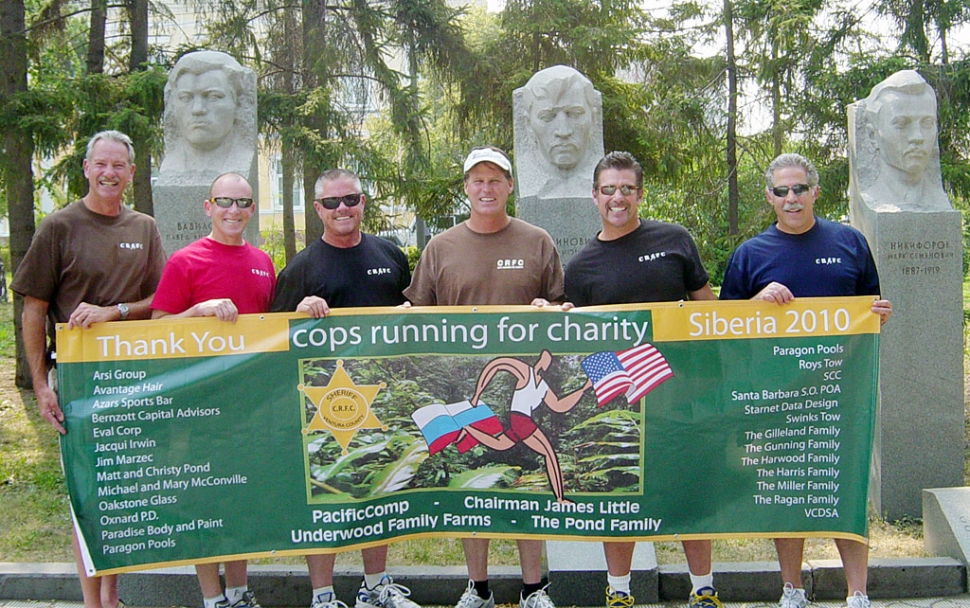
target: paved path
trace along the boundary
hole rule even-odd
[[[929,598],[878,600],[872,600],[872,608],[970,608],[970,595],[960,595],[941,598]],[[83,603],[60,601],[42,601],[0,600],[0,608],[83,608]],[[776,603],[730,602],[724,602],[725,608],[776,608]],[[809,604],[809,608],[844,608],[844,602],[830,601],[819,601]],[[637,604],[637,607],[650,608],[670,608],[681,604],[672,602],[657,604]],[[510,603],[499,606],[514,608]],[[446,607],[432,607],[436,608],[448,608]]]

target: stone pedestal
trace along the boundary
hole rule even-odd
[[[545,541],[548,566],[549,594],[557,606],[597,606],[602,605],[608,570],[601,542],[559,541]],[[659,586],[658,567],[653,542],[638,542],[635,547],[631,569],[631,591],[639,603],[656,603],[659,599],[658,590]]]
[[[956,559],[965,564],[970,563],[970,488],[960,487],[958,488],[940,488],[924,490],[922,494],[923,502],[924,549],[932,555],[947,556]]]
[[[882,296],[892,302],[894,314],[882,330],[880,342],[880,410],[877,417],[870,494],[877,512],[892,519],[921,516],[921,489],[962,485],[964,457],[962,262],[961,217],[959,211],[878,213],[864,205],[853,204],[851,223],[867,237],[880,275]]]
[[[203,202],[207,197],[209,187],[217,175],[212,175],[211,183],[187,185],[161,185],[157,184],[153,187],[154,215],[162,240],[167,255],[211,233],[211,221],[204,213]],[[258,215],[258,208],[246,228],[245,235],[246,242],[259,247],[260,241]],[[251,176],[244,174],[252,186],[254,193],[258,192],[258,185],[255,172]]]
[[[600,220],[591,195],[585,198],[549,199],[540,199],[536,197],[520,198],[516,200],[517,216],[524,221],[544,229],[550,234],[560,255],[563,266],[576,253],[595,235],[599,228]]]

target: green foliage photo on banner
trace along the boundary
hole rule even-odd
[[[783,307],[757,302],[687,302],[558,310],[521,307],[346,309],[317,320],[294,314],[246,315],[231,325],[206,318],[101,324],[86,330],[58,328],[58,376],[67,432],[61,443],[69,493],[89,572],[98,574],[245,557],[329,552],[407,537],[561,538],[578,540],[796,536],[864,537],[870,453],[877,381],[878,319],[868,311],[872,298],[807,298]],[[694,500],[698,486],[719,497],[716,503]]]

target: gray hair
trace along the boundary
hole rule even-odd
[[[102,140],[112,141],[124,144],[128,150],[129,164],[134,164],[135,158],[135,153],[132,141],[128,135],[116,130],[105,130],[97,133],[90,138],[87,145],[85,159],[90,161],[92,156],[93,150],[96,143]]]
[[[819,175],[815,166],[807,158],[795,153],[788,153],[777,156],[767,167],[764,174],[766,189],[771,189],[774,185],[774,172],[782,168],[793,167],[799,168],[805,171],[807,177],[808,185],[813,187],[819,185]]]
[[[338,180],[339,179],[348,178],[353,180],[355,187],[359,192],[363,192],[362,186],[359,176],[353,172],[345,169],[336,168],[324,171],[319,177],[315,183],[314,190],[314,197],[320,198],[324,183]]]

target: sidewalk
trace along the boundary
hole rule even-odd
[[[946,608],[950,606],[970,607],[965,565],[951,558],[871,560],[868,591],[874,607]],[[0,563],[0,608],[80,608],[81,597],[73,564]],[[184,606],[192,608],[202,605],[193,567],[187,566],[123,574],[119,582],[120,595],[131,607]],[[726,608],[758,607],[775,608],[781,589],[777,564],[768,562],[714,563],[715,583]],[[453,606],[467,585],[465,566],[389,568],[389,574],[412,591],[412,599],[424,606]],[[309,603],[310,586],[305,566],[250,565],[250,585],[263,607],[304,607]],[[632,589],[641,606],[683,606],[690,587],[685,563],[635,570]],[[550,595],[558,606],[604,606],[605,573],[588,560],[585,569],[549,570]],[[818,600],[812,605],[818,608],[840,608],[844,606],[845,585],[839,560],[806,562],[802,575],[804,587]],[[517,602],[520,585],[519,568],[506,566],[490,568],[490,583],[499,603]],[[362,576],[358,568],[335,570],[335,591],[346,602],[353,599]]]
[[[952,597],[882,600],[872,600],[872,608],[965,608],[970,606],[970,594]],[[83,603],[77,602],[55,601],[40,601],[0,600],[0,608],[83,608]],[[777,603],[724,602],[725,608],[777,608]],[[832,601],[820,601],[809,604],[809,608],[844,608],[844,602]],[[651,608],[670,608],[675,603],[663,604],[637,604],[638,607]],[[306,608],[301,606],[296,608]]]

